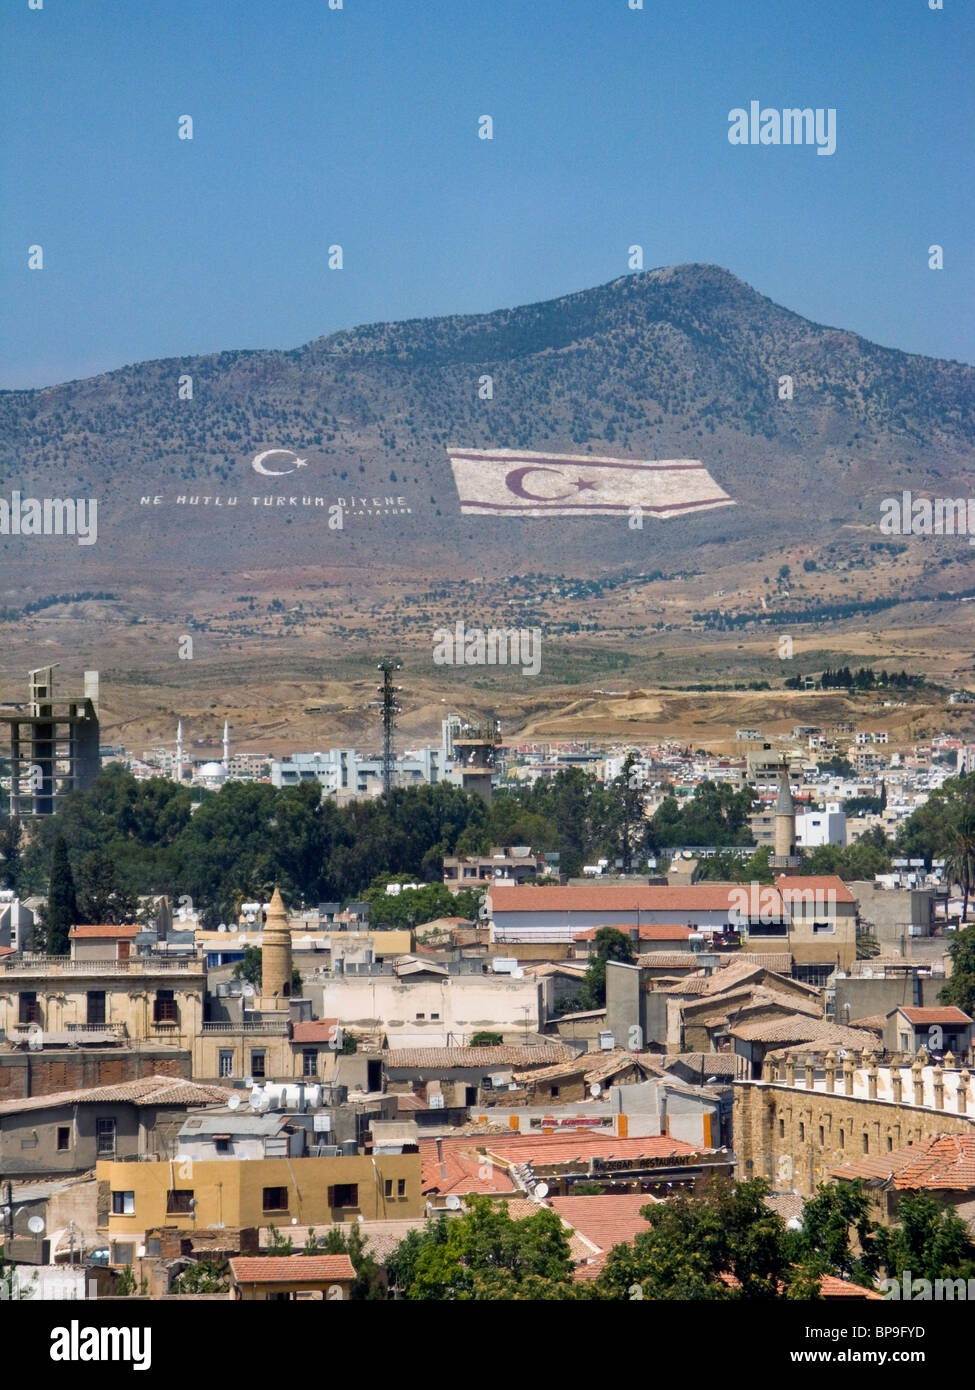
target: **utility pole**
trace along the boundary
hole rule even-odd
[[[392,674],[401,668],[401,662],[388,657],[379,662],[377,668],[383,672],[383,684],[376,688],[383,698],[379,703],[382,710],[383,731],[382,782],[383,793],[389,792],[393,784],[394,754],[393,740],[395,725],[395,716],[399,713],[401,708],[396,699],[396,694],[402,690],[402,686],[394,686],[392,682]]]

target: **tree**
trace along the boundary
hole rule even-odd
[[[0,815],[0,888],[17,890],[19,880],[22,824],[18,817],[11,817]]]
[[[132,920],[138,908],[138,896],[124,887],[114,862],[99,850],[92,850],[80,859],[76,879],[78,922],[118,925]]]
[[[271,1224],[269,1228],[269,1248],[272,1255],[284,1256],[293,1254],[293,1241],[290,1235],[283,1237],[275,1225]]]
[[[345,1231],[334,1226],[316,1240],[314,1251],[309,1251],[307,1243],[305,1253],[348,1254],[356,1273],[356,1277],[350,1289],[349,1297],[351,1301],[377,1301],[385,1298],[385,1287],[381,1267],[368,1251],[368,1242],[362,1235],[358,1225],[353,1223]]]
[[[645,812],[644,792],[636,770],[637,758],[633,752],[626,755],[621,771],[612,784],[612,820],[619,838],[619,852],[622,862],[622,873],[627,874],[632,871],[634,857],[645,851],[648,827]]]
[[[579,993],[573,1007],[581,1009],[598,1009],[604,1007],[606,1000],[606,964],[608,960],[630,963],[634,959],[633,947],[629,937],[611,926],[597,929],[594,939],[595,954],[591,959],[581,983]]]
[[[170,1293],[182,1295],[193,1294],[218,1293],[227,1289],[229,1284],[229,1268],[227,1262],[201,1259],[183,1269],[170,1284]]]
[[[555,1212],[545,1207],[529,1217],[513,1221],[505,1204],[496,1205],[485,1197],[473,1197],[464,1216],[429,1223],[424,1232],[414,1233],[395,1250],[388,1263],[396,1283],[404,1289],[407,1298],[415,1301],[530,1300],[576,1297],[571,1278],[572,1264],[566,1231]]]
[[[639,1297],[656,1300],[767,1300],[779,1297],[789,1272],[783,1248],[784,1222],[764,1205],[769,1185],[760,1179],[737,1183],[718,1178],[663,1203],[647,1205],[641,1212],[650,1229],[638,1233],[631,1244],[613,1247],[597,1282],[596,1296],[615,1299]]]
[[[975,1003],[975,924],[958,932],[948,943],[948,953],[952,962],[951,973],[938,996],[939,1003],[950,1005],[955,1005],[971,1016]]]
[[[827,1273],[850,1279],[857,1284],[873,1287],[883,1256],[881,1229],[869,1218],[869,1199],[863,1182],[820,1184],[814,1197],[805,1204],[801,1230],[785,1232],[784,1249],[790,1264],[807,1267],[821,1275]]]
[[[898,1206],[898,1225],[886,1233],[884,1260],[889,1275],[899,1279],[907,1270],[916,1278],[932,1280],[951,1277],[968,1279],[975,1274],[974,1254],[966,1223],[954,1211],[945,1208],[927,1191],[902,1194]]]
[[[51,864],[47,903],[44,912],[44,923],[46,930],[46,950],[49,955],[61,956],[68,955],[70,950],[69,930],[79,919],[75,886],[66,843],[62,837],[58,837],[54,844]]]
[[[483,1030],[475,1033],[469,1040],[468,1046],[500,1046],[503,1042],[503,1035],[498,1033]]]
[[[146,1296],[148,1289],[148,1280],[144,1277],[137,1281],[131,1265],[126,1264],[120,1271],[116,1281],[115,1294],[119,1297],[125,1297]]]
[[[975,806],[967,804],[959,808],[956,821],[943,847],[945,854],[945,878],[948,884],[958,883],[963,895],[963,905],[961,918],[962,926],[967,920],[969,898],[975,885]]]

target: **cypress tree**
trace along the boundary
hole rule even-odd
[[[46,950],[49,955],[68,955],[70,950],[69,937],[69,928],[79,920],[75,886],[66,844],[60,835],[55,842],[52,856],[46,915]]]

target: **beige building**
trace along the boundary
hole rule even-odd
[[[871,1054],[844,1056],[807,1050],[767,1059],[762,1080],[734,1082],[734,1141],[740,1179],[766,1178],[775,1190],[811,1195],[836,1167],[857,1158],[887,1154],[946,1133],[969,1134],[975,1124],[975,1089],[968,1069],[957,1069],[950,1054],[945,1057],[945,1067],[926,1065],[923,1053],[912,1065],[879,1065]]]
[[[58,1041],[79,1043],[101,1041],[111,1037],[171,1044],[181,1048],[190,1048],[202,1025],[206,979],[204,962],[155,956],[86,959],[73,953],[80,943],[75,940],[71,958],[34,956],[0,959],[0,1028],[11,1041],[25,1041],[31,1033],[46,1045]]]

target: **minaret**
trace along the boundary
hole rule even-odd
[[[778,793],[774,813],[774,852],[769,859],[770,868],[784,871],[800,867],[802,860],[796,849],[795,803],[792,796],[787,768],[782,768],[779,773]]]
[[[287,1001],[290,997],[293,968],[291,938],[286,909],[279,890],[276,886],[270,901],[262,935],[262,1004],[264,1008],[275,1009],[288,1008]]]
[[[229,775],[230,767],[230,744],[229,723],[225,720],[223,736],[223,767],[225,772]]]
[[[177,729],[176,753],[175,774],[175,779],[177,783],[181,783],[182,779],[183,755],[183,746],[182,723],[179,719]]]

